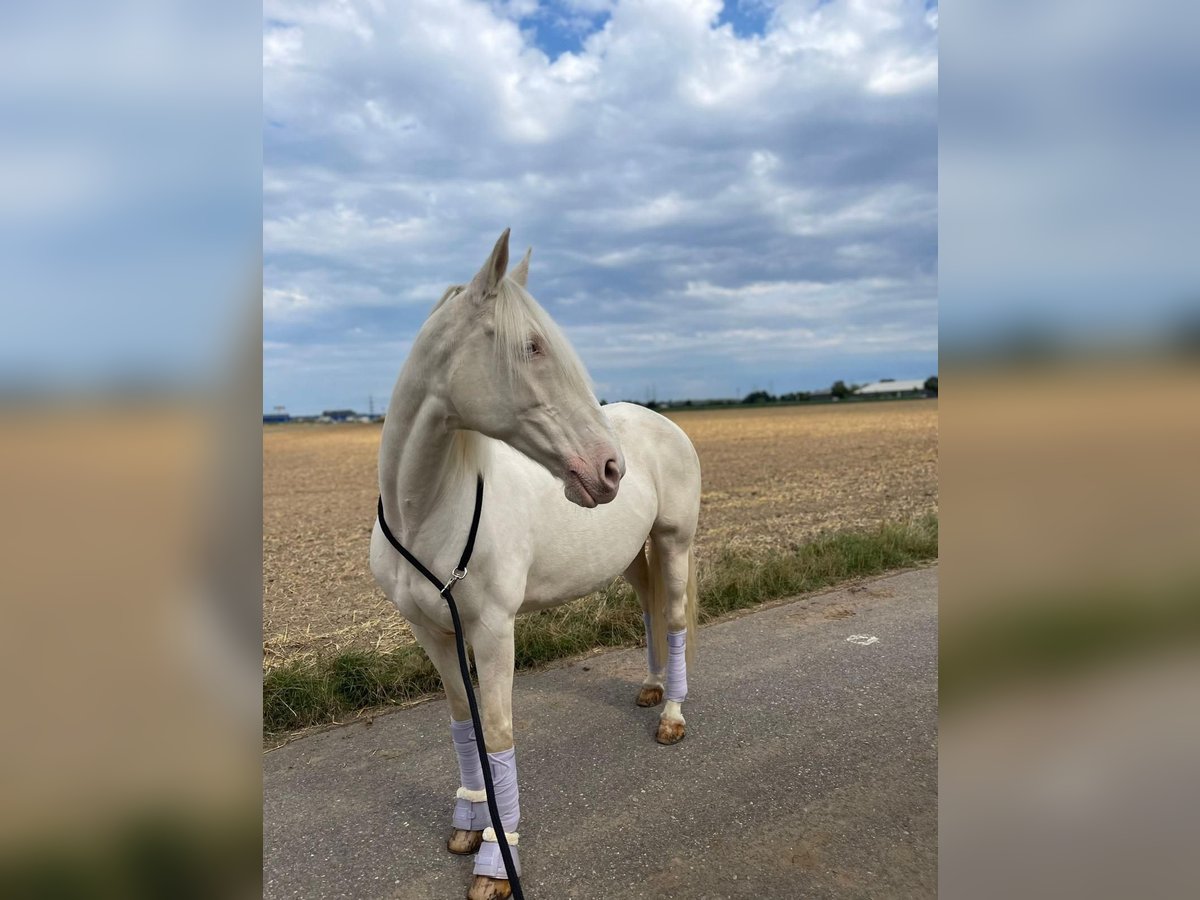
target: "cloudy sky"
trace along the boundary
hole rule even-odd
[[[446,285],[471,278],[503,228],[511,225],[514,255],[533,245],[529,290],[564,328],[590,370],[599,396],[609,399],[732,397],[761,387],[778,393],[848,381],[929,376],[937,367],[937,6],[924,0],[840,0],[773,3],[766,0],[553,0],[422,0],[319,3],[266,0],[264,30],[264,407],[284,405],[293,413],[384,405],[414,336]]]

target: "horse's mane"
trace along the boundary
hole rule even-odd
[[[459,285],[449,285],[441,297],[437,302],[431,311],[431,314],[441,308],[447,300],[456,295],[465,289],[465,285],[457,284]]]

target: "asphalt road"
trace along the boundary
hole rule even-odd
[[[675,747],[658,746],[653,739],[658,712],[633,704],[644,660],[642,650],[612,651],[516,678],[514,705],[521,797],[522,881],[528,898],[675,898],[930,897],[936,894],[937,824],[937,570],[935,566],[800,599],[702,629],[685,712],[688,737]],[[445,705],[440,700],[299,740],[264,757],[264,898],[461,898],[470,880],[470,860],[449,855],[444,848],[457,773]],[[866,645],[846,640],[856,634],[879,639]]]

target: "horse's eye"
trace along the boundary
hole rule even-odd
[[[526,340],[524,347],[524,354],[528,359],[542,354],[542,345],[540,340],[536,336],[532,336]]]

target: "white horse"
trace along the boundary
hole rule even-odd
[[[478,473],[485,481],[482,518],[468,576],[453,588],[467,641],[472,645],[478,672],[484,734],[502,823],[515,857],[519,814],[511,705],[514,668],[514,620],[518,613],[547,608],[584,595],[623,575],[637,592],[646,622],[649,670],[635,702],[655,706],[667,697],[655,737],[668,745],[683,739],[686,668],[697,616],[693,547],[700,500],[700,467],[692,444],[674,422],[631,403],[599,406],[582,364],[561,332],[525,289],[529,252],[508,278],[508,229],[470,284],[449,287],[422,327],[393,391],[380,441],[379,482],[385,520],[401,543],[439,577],[448,578],[465,543],[472,515]],[[476,854],[470,900],[508,897],[510,888],[489,821],[480,766],[446,601],[387,541],[376,522],[370,548],[371,571],[443,678],[462,785],[456,796],[449,850]]]

